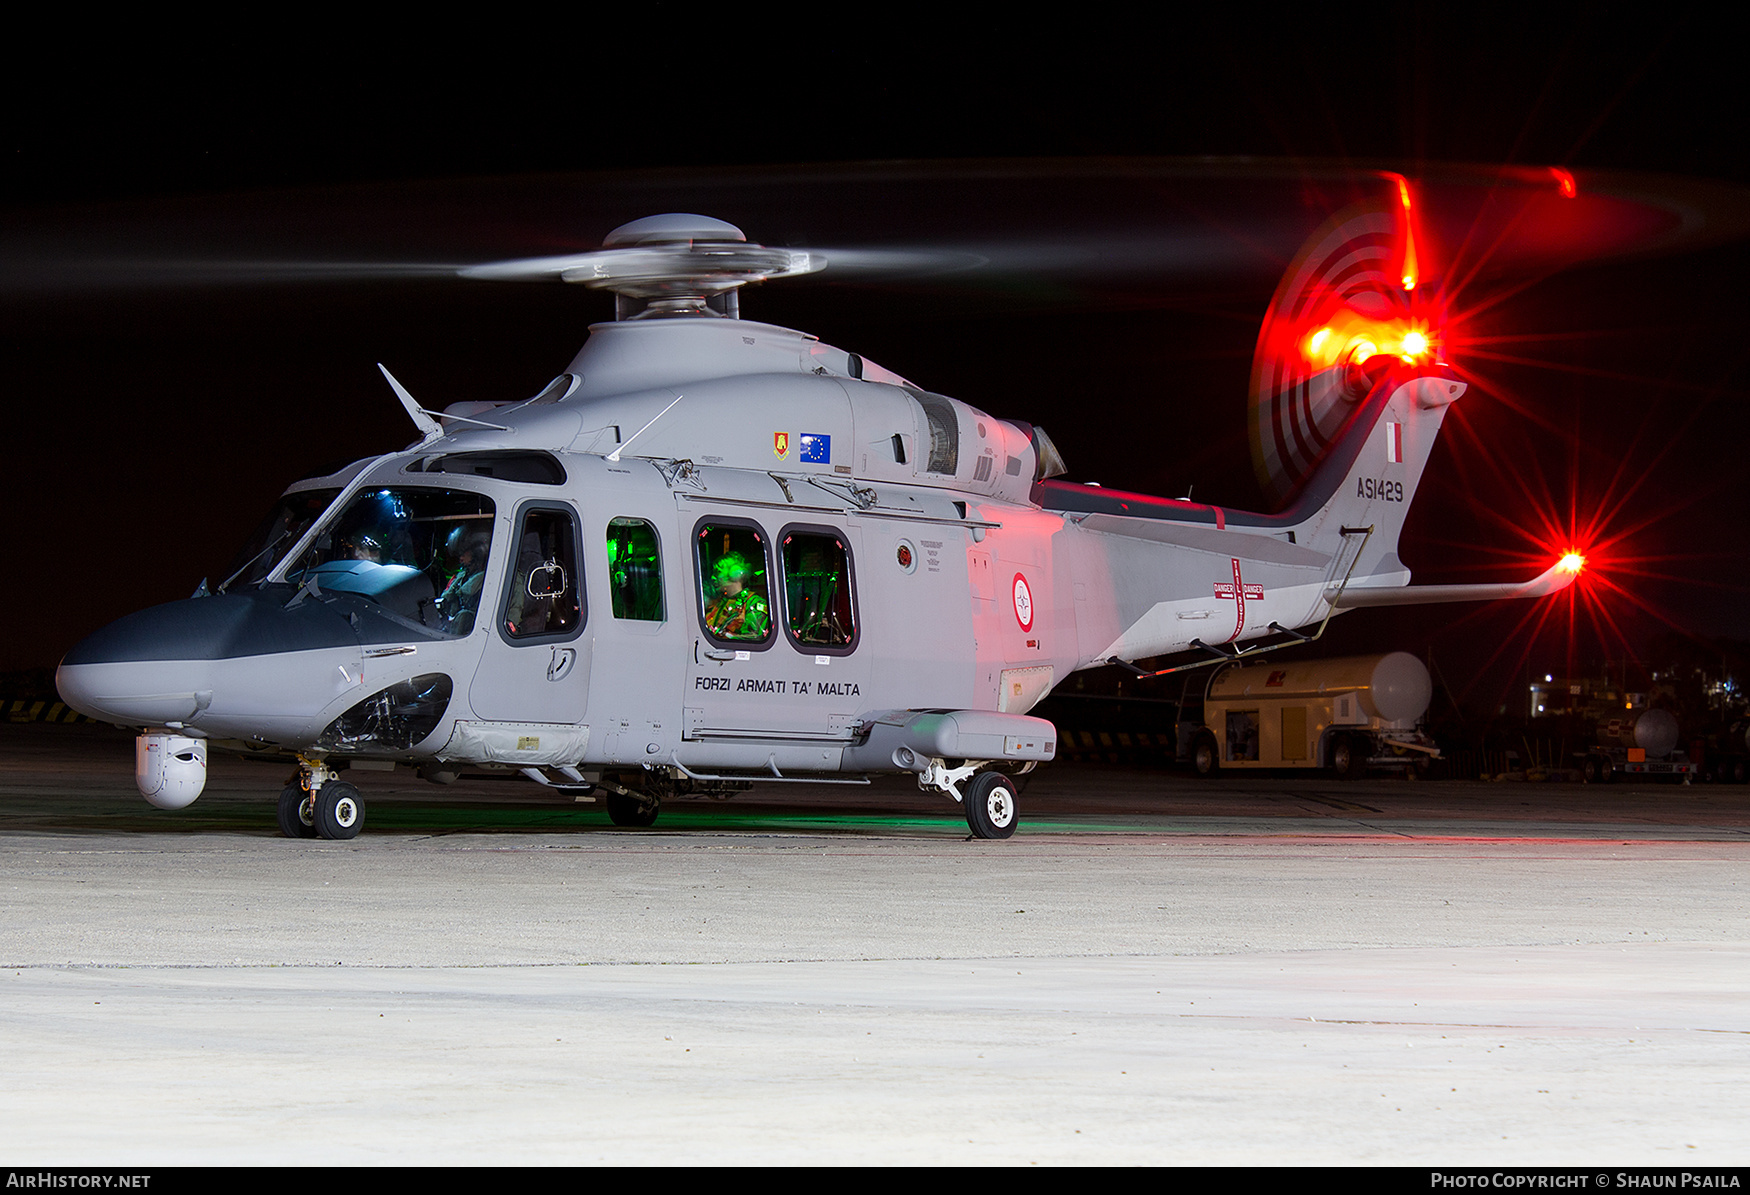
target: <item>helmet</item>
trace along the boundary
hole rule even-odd
[[[752,570],[746,558],[739,553],[731,552],[719,559],[713,567],[712,574],[714,583],[720,585],[730,582],[738,582],[746,584],[752,574]]]

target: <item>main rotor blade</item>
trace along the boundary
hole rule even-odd
[[[1152,288],[1269,287],[1311,230],[1336,209],[1407,180],[1432,252],[1467,280],[1538,275],[1583,261],[1691,249],[1750,234],[1750,190],[1718,182],[1544,168],[1240,160],[1090,159],[856,164],[392,183],[13,212],[0,236],[0,295],[438,280],[485,276],[512,262],[559,262],[591,256],[603,233],[631,217],[664,210],[709,210],[735,219],[755,242],[825,259],[825,267],[793,284],[1009,291],[1030,280],[1087,294],[1143,282]]]

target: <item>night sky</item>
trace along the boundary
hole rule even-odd
[[[1252,344],[1278,274],[1321,206],[1346,200],[1330,164],[1389,165],[1412,176],[1467,162],[1476,178],[1503,164],[1649,174],[1645,192],[1675,211],[1695,196],[1683,178],[1750,187],[1750,115],[1729,39],[1701,17],[1524,17],[1510,8],[1462,25],[1418,7],[1358,29],[1327,19],[1129,17],[1103,10],[1070,27],[1003,25],[877,10],[820,24],[655,3],[636,19],[595,16],[446,35],[361,28],[290,28],[273,37],[168,26],[42,32],[7,79],[0,202],[0,396],[11,424],[0,671],[47,666],[103,622],[221,579],[232,554],[286,483],[319,467],[403,446],[414,433],[374,366],[384,361],[426,406],[530,396],[562,369],[612,300],[575,286],[470,283],[407,268],[585,249],[619,223],[661,210],[700,211],[739,223],[754,241],[786,245],[978,246],[1020,266],[971,279],[780,283],[743,292],[743,317],[795,326],[995,414],[1041,423],[1062,447],[1075,479],[1250,508],[1261,503],[1244,436]],[[1464,338],[1448,355],[1476,383],[1450,416],[1399,548],[1419,584],[1528,578],[1571,545],[1593,559],[1576,600],[1351,613],[1333,623],[1333,651],[1430,650],[1466,703],[1492,709],[1525,675],[1646,657],[1661,634],[1750,639],[1745,513],[1750,239],[1720,232],[1750,218],[1750,191],[1708,190],[1706,227],[1667,250],[1482,281],[1466,292]],[[1282,183],[1224,188],[1176,158],[1269,158]]]

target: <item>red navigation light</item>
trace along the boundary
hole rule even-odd
[[[1558,561],[1557,566],[1561,570],[1570,574],[1578,574],[1585,565],[1585,557],[1579,553],[1570,551]]]
[[[1330,368],[1344,361],[1357,365],[1374,356],[1382,354],[1399,357],[1407,364],[1418,364],[1434,352],[1432,333],[1423,325],[1404,319],[1381,320],[1364,316],[1350,309],[1341,309],[1333,314],[1329,322],[1321,326],[1302,342],[1302,350],[1306,359],[1318,369]]]
[[[1577,186],[1575,178],[1568,170],[1558,167],[1551,167],[1550,172],[1556,181],[1561,195],[1566,198],[1575,198],[1577,194]]]

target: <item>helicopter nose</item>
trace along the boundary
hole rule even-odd
[[[56,673],[57,688],[68,705],[92,718],[128,725],[162,725],[194,722],[214,702],[215,692],[237,682],[240,664],[247,668],[252,658],[337,647],[357,649],[359,642],[344,618],[310,602],[291,610],[271,597],[220,595],[168,603],[124,617],[87,637],[67,653]]]

